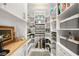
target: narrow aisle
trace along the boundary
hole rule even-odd
[[[28,25],[27,23],[28,28],[27,26],[28,37],[27,35],[29,41],[29,39],[32,40],[29,44],[30,45],[31,45],[28,50],[29,50],[28,53],[28,55],[33,56],[49,56],[53,55],[53,52],[55,56],[56,54],[56,41],[55,43],[56,39],[56,33],[55,33],[52,31],[51,30],[52,25],[51,27],[52,23],[51,25],[51,20],[52,20],[56,18],[56,4],[54,3],[44,3],[38,4],[32,3],[28,3],[28,23],[27,21]],[[56,29],[55,25],[56,27],[56,23],[52,26],[54,26],[52,29],[54,28],[55,29]],[[34,43],[34,45],[33,46],[30,44]]]

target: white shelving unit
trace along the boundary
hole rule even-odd
[[[55,33],[57,33],[57,22],[56,15],[57,5],[55,5],[53,12],[53,13],[50,17],[50,26],[51,38],[51,55],[52,53],[55,57],[56,55],[56,41],[54,39],[52,35],[53,31]]]
[[[67,40],[73,43],[75,43],[75,44],[79,44],[79,41],[77,41],[72,39],[68,39],[68,37],[62,36],[63,34],[66,34],[67,35],[67,34],[65,33],[66,31],[70,31],[71,32],[71,31],[77,33],[77,31],[79,31],[78,25],[79,24],[77,20],[79,19],[79,14],[78,15],[79,11],[78,12],[79,9],[78,6],[79,6],[79,4],[75,3],[66,8],[61,14],[58,15],[57,18],[59,19],[57,20],[57,32],[58,34],[57,34],[57,43],[59,43],[64,46],[64,47],[61,48],[64,49],[64,47],[66,48],[66,50],[64,50],[64,51],[68,50],[68,52],[67,52],[68,54],[72,54],[72,56],[74,56],[74,54],[77,55],[74,52],[70,52],[71,50],[70,49],[67,49],[63,44],[60,43],[60,39]],[[61,54],[61,55],[64,55],[63,51],[60,52],[58,49],[58,47],[57,47],[57,50],[56,51],[59,56]],[[65,56],[67,55],[65,51]],[[56,46],[58,46],[58,44]],[[65,32],[64,32],[65,31]],[[63,32],[64,32],[64,33]],[[69,35],[69,34],[68,34]]]
[[[45,32],[44,33],[45,34],[44,36],[41,34],[43,36],[43,38],[48,39],[52,42],[48,44],[50,47],[51,48],[54,45],[52,44],[54,42],[57,43],[51,39],[51,31],[50,29],[52,24],[50,24],[51,23],[51,19],[50,19],[50,10],[48,10],[48,8],[47,9],[35,9],[33,8],[33,10],[32,10],[32,6],[28,7],[31,8],[31,9],[29,9],[30,12],[29,12],[29,15],[28,17],[30,21],[30,19],[34,18],[33,20],[35,21],[35,23],[34,24],[35,24],[35,30],[37,30],[35,33],[36,37],[35,37],[35,43],[37,44],[38,42],[42,38],[41,36],[39,36],[40,35],[40,33],[38,35],[36,35],[36,33],[40,32],[38,31],[38,28],[37,28],[38,26],[42,24],[45,25],[45,28],[44,29],[42,29],[42,31],[44,30]],[[55,19],[56,18],[56,8],[57,7],[56,4],[54,4],[54,10],[53,10],[53,15],[51,15],[51,17]],[[45,18],[42,20],[42,22],[39,22],[39,20],[38,20],[39,18],[36,19],[35,17],[39,15],[44,15]],[[53,20],[52,23],[55,23],[55,28],[52,28],[53,30],[52,32],[56,32],[56,20]],[[39,29],[41,31],[41,28],[40,27],[43,27],[41,26],[39,27]],[[53,54],[52,52],[50,52],[52,56]],[[31,12],[33,16],[30,16],[31,15]],[[46,22],[46,20],[48,21]],[[46,29],[48,30],[46,31]],[[51,3],[52,6],[52,3]],[[40,24],[40,23],[42,23]],[[30,10],[31,10],[31,11]],[[41,20],[41,19],[40,20]],[[36,21],[35,20],[36,20]],[[32,22],[32,21],[31,21]],[[36,24],[35,23],[36,23]],[[36,26],[37,26],[37,27]],[[49,29],[49,30],[48,29]],[[32,30],[33,31],[33,30]],[[37,36],[38,36],[38,37]],[[52,50],[52,49],[51,49]]]
[[[71,13],[71,15],[73,15],[72,12],[69,11],[73,10],[71,11],[75,11],[75,10],[77,6],[77,4],[75,3],[73,4],[69,7],[65,9],[62,13],[58,15],[58,18],[63,18],[63,16],[68,15],[66,14],[70,12]]]
[[[50,21],[51,29],[52,32],[56,32],[56,19]]]

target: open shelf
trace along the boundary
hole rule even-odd
[[[79,30],[79,28],[60,28],[62,29],[57,29],[60,30]]]
[[[60,21],[60,23],[65,23],[63,22],[69,21],[74,19],[79,18],[79,14],[76,14],[70,17]]]
[[[78,5],[79,4],[75,3],[73,4],[69,7],[65,9],[62,13],[58,15],[58,18],[62,20],[75,14],[79,12],[77,12],[78,10]]]
[[[60,38],[65,39],[67,38],[63,36],[59,36],[61,37]]]
[[[59,37],[62,39],[67,40],[73,43],[78,44],[79,44],[79,41],[78,41],[71,39],[67,39],[66,37],[62,36]]]
[[[68,8],[67,5],[66,6],[65,10],[63,12],[60,12],[60,14],[57,16],[58,19],[56,24],[57,24],[57,41],[58,43],[63,43],[62,45],[64,45],[65,46],[66,45],[66,46],[69,46],[70,45],[70,47],[68,48],[68,47],[66,47],[67,49],[72,50],[74,49],[73,47],[74,47],[74,45],[78,45],[79,44],[79,41],[77,41],[76,37],[78,37],[79,36],[79,26],[78,26],[79,25],[79,8],[78,7],[79,7],[79,4],[78,3],[73,3],[74,4],[70,3],[70,6]],[[73,37],[71,40],[71,36]],[[61,54],[62,50],[59,55]],[[69,33],[71,33],[71,35]],[[76,50],[74,50],[75,52]],[[61,3],[60,3],[61,4]],[[61,8],[60,8],[61,9]],[[72,46],[71,46],[72,45]],[[76,47],[76,46],[75,46]],[[70,48],[70,49],[69,48]],[[73,48],[73,49],[72,48]],[[77,48],[78,49],[78,48]],[[58,52],[58,51],[57,52]],[[69,54],[70,54],[70,53]],[[73,55],[73,54],[72,54]]]
[[[67,40],[76,44],[79,44],[79,41],[74,40],[70,39]]]
[[[57,16],[60,17],[61,16],[68,11],[70,10],[68,9],[70,9],[76,4],[72,4],[71,6],[67,8],[60,14]]]

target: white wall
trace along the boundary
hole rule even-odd
[[[16,31],[16,36],[19,37],[26,36],[27,39],[27,23],[23,21],[19,20],[15,19],[17,20],[11,19],[5,19],[5,16],[4,18],[0,18],[0,25],[13,26],[15,27]]]
[[[27,23],[26,22],[18,21],[16,23],[16,27],[17,37],[25,36],[27,39]]]
[[[4,15],[0,17],[0,25],[13,26],[14,26],[16,30],[15,29],[16,33],[16,37],[20,37],[25,36],[27,39],[27,23],[21,20],[18,19],[20,18],[12,17],[12,14],[11,16],[9,15],[10,16],[6,15],[7,16]],[[15,12],[15,14],[19,15],[19,16],[23,17],[23,14],[25,11],[26,15],[26,19],[25,19],[27,22],[27,4],[21,3],[17,3],[19,4],[15,3],[11,4],[13,3],[7,3],[6,9],[8,5],[8,9],[10,9],[10,11]],[[1,4],[0,3],[0,5],[1,5]]]

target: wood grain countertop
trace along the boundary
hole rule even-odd
[[[10,51],[6,56],[10,56],[12,54],[20,47],[25,43],[28,41],[26,40],[17,40],[19,41],[12,42],[4,46],[4,50],[5,49],[11,50]]]

